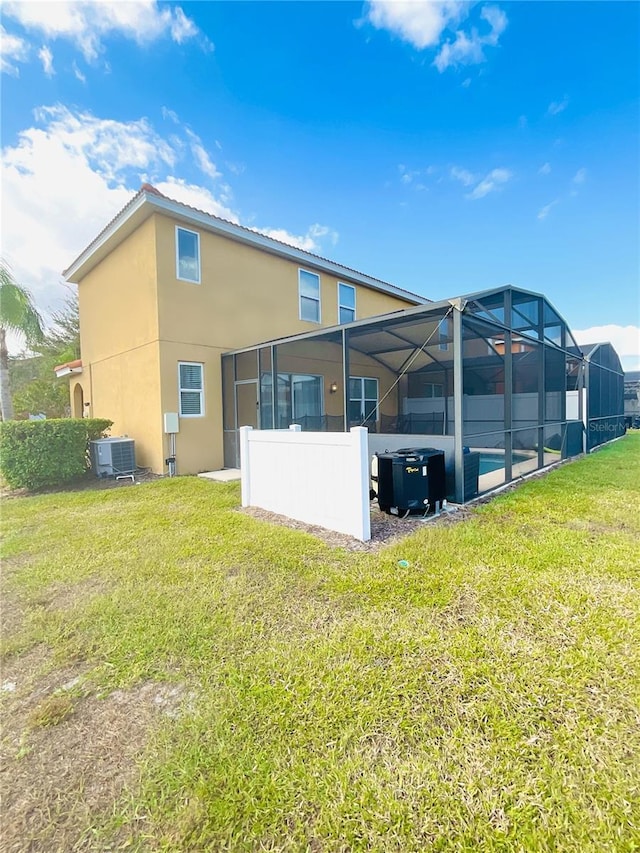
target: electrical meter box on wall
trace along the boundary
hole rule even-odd
[[[168,413],[164,413],[164,430],[165,434],[175,434],[179,432],[179,420],[178,413],[166,412]]]

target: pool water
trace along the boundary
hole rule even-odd
[[[505,460],[504,451],[499,452],[485,453],[480,452],[479,469],[479,474],[481,475],[501,469],[505,468]],[[512,465],[522,462],[528,461],[531,457],[521,454],[512,454]]]

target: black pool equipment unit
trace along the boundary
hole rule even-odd
[[[409,448],[377,455],[377,493],[379,506],[382,511],[405,516],[411,513],[426,513],[440,508],[446,497],[445,452],[434,448]]]

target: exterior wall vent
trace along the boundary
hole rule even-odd
[[[92,466],[96,476],[104,478],[106,477],[132,474],[136,471],[135,450],[135,443],[133,439],[113,437],[91,441],[91,458]]]

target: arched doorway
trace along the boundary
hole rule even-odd
[[[78,418],[82,418],[84,415],[84,398],[83,389],[80,383],[77,383],[74,388],[73,395],[73,417]]]

